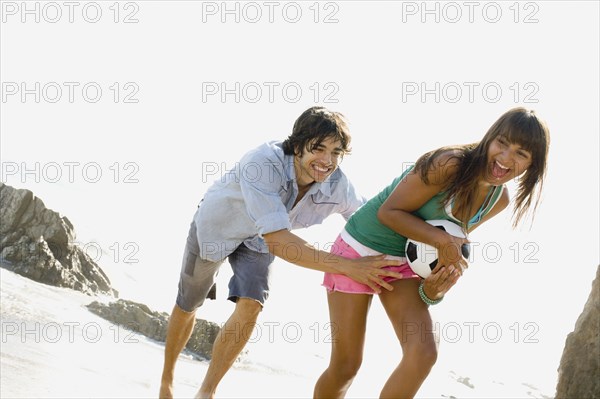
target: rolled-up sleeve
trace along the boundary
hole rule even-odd
[[[291,226],[288,213],[280,194],[281,190],[285,190],[285,177],[283,173],[283,167],[280,160],[275,161],[266,157],[259,152],[252,152],[241,158],[239,172],[240,186],[249,217],[254,221],[258,235],[262,238],[264,234],[284,229],[290,230]]]

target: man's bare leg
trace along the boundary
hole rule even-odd
[[[232,315],[221,329],[214,342],[211,361],[204,380],[195,398],[213,398],[218,385],[224,376],[231,367],[245,346],[252,333],[259,314],[262,309],[262,305],[258,302],[252,299],[244,298],[240,298],[236,303],[235,309]]]
[[[163,370],[159,395],[160,398],[170,399],[174,397],[172,387],[175,365],[179,355],[187,343],[192,333],[195,322],[195,312],[187,312],[181,309],[179,306],[175,305],[169,319],[165,348],[165,352]]]

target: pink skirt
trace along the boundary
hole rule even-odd
[[[340,274],[325,273],[324,278],[323,285],[329,291],[337,291],[346,293],[365,294],[377,294],[368,285],[362,284],[344,275]],[[343,257],[353,259],[361,257],[359,253],[339,235],[334,243],[330,252]],[[410,267],[407,262],[399,266],[394,266],[384,267],[384,269],[394,271],[402,274],[404,278],[420,278]],[[384,277],[384,281],[389,282],[398,280],[398,278],[390,277]]]

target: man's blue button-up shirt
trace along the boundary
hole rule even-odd
[[[224,259],[242,243],[252,250],[263,253],[269,253],[268,248],[262,238],[264,234],[284,229],[297,229],[319,224],[329,215],[339,213],[347,220],[366,200],[359,196],[343,172],[338,168],[322,183],[315,182],[301,200],[294,206],[298,193],[298,188],[295,175],[293,155],[284,155],[281,141],[273,141],[262,145],[244,155],[236,167],[226,173],[208,189],[194,217],[201,258],[216,261]]]

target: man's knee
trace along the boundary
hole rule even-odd
[[[248,340],[253,334],[258,316],[262,308],[261,304],[254,300],[246,298],[240,298],[236,303],[235,309],[232,315],[222,328],[219,334],[222,341],[226,341],[233,338],[237,339]]]
[[[170,328],[174,328],[178,330],[188,328],[193,328],[195,322],[195,318],[196,310],[190,312],[181,308],[177,303],[173,308],[168,322]],[[192,327],[188,327],[191,325]]]
[[[262,305],[257,301],[253,299],[247,298],[239,298],[236,303],[235,312],[237,318],[246,321],[251,322],[255,321],[262,310]]]
[[[172,313],[185,317],[190,318],[195,316],[197,309],[196,307],[194,310],[189,311],[185,309],[182,308],[179,304],[175,304]]]

